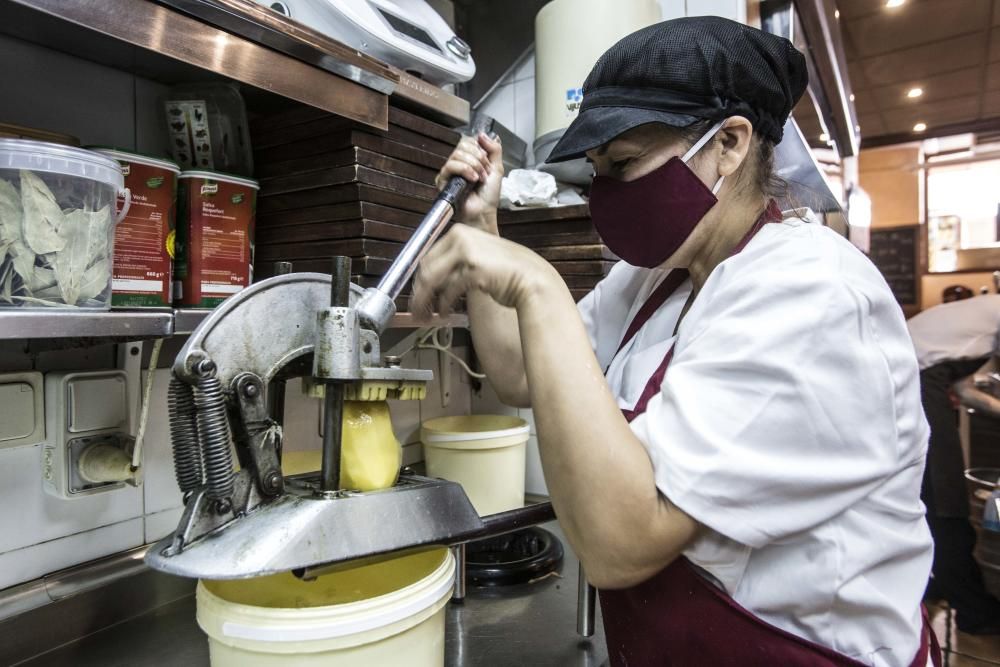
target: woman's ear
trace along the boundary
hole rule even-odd
[[[717,135],[720,139],[721,149],[718,168],[720,176],[727,177],[735,173],[746,158],[749,152],[753,133],[752,125],[747,118],[740,116],[729,117]]]

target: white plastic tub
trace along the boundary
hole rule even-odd
[[[118,163],[96,152],[43,142],[14,139],[0,139],[0,306],[84,308],[108,308],[111,289],[114,229],[117,222],[127,214],[130,200]],[[124,197],[120,212],[116,212],[119,194]]]
[[[432,419],[423,423],[421,433],[428,476],[459,482],[477,511],[482,516],[522,507],[524,502],[526,444],[529,438],[530,430],[526,421],[517,417],[494,415],[471,415]]]
[[[445,606],[452,593],[455,565],[450,550],[441,548],[325,575],[312,582],[301,581],[289,573],[247,580],[200,581],[197,588],[197,621],[208,637],[212,667],[440,667],[444,666]]]

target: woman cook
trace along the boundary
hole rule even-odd
[[[599,593],[612,665],[874,665],[885,667],[938,664],[939,654],[920,611],[933,548],[919,497],[928,430],[921,407],[917,365],[900,308],[876,268],[848,242],[801,211],[783,215],[773,199],[773,152],[787,117],[807,85],[805,59],[787,40],[727,20],[707,17],[667,21],[628,35],[602,56],[586,80],[580,113],[555,148],[549,162],[587,156],[596,168],[589,209],[604,243],[623,260],[577,307],[557,272],[534,252],[497,236],[496,208],[502,171],[501,146],[485,136],[463,140],[442,170],[440,180],[459,174],[476,183],[451,232],[426,256],[415,284],[415,308],[448,310],[460,295],[467,296],[474,345],[501,400],[534,409],[546,482],[564,531]]]

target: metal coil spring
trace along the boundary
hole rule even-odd
[[[224,395],[221,382],[216,377],[200,377],[193,397],[197,411],[197,425],[202,451],[208,497],[217,500],[230,499],[234,491],[234,470]]]
[[[182,493],[188,493],[200,487],[203,482],[203,471],[201,451],[199,446],[193,390],[191,386],[172,376],[170,382],[168,392],[168,407],[170,431],[175,472],[178,485]]]

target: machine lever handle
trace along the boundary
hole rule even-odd
[[[379,333],[384,331],[395,313],[395,300],[418,267],[419,262],[444,230],[457,209],[462,197],[471,183],[461,176],[453,176],[433,201],[430,209],[396,259],[384,275],[376,288],[370,288],[358,304],[357,309],[363,325]],[[487,115],[479,115],[470,129],[474,137],[483,132],[496,136],[492,131],[494,120]]]

